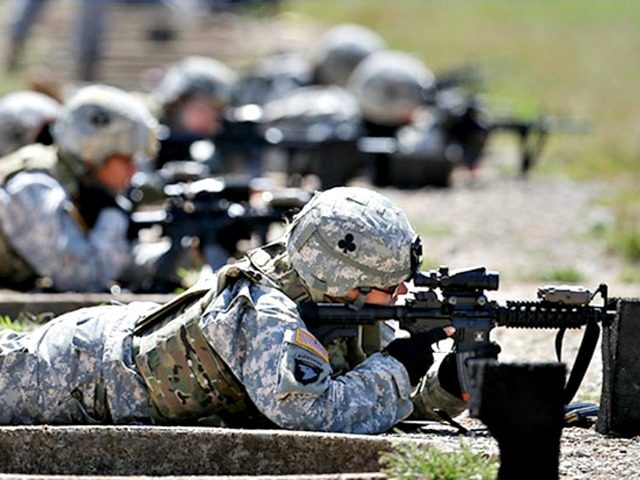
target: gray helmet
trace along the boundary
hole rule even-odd
[[[55,120],[61,111],[61,104],[49,96],[33,91],[24,90],[10,93],[0,98],[0,156],[6,155],[24,146],[35,142],[45,126]]]
[[[412,55],[394,51],[381,51],[370,55],[357,66],[349,80],[348,87],[357,97],[365,119],[377,124],[394,126],[406,123],[412,111],[423,103],[425,92],[434,86],[435,78],[433,74],[422,62]]]
[[[192,56],[179,61],[170,67],[157,87],[153,94],[159,105],[166,109],[176,102],[191,96],[200,95],[208,97],[224,105],[230,103],[233,87],[236,80],[236,75],[231,69],[221,62],[211,58],[196,56]]]
[[[377,33],[365,27],[354,24],[342,24],[334,27],[327,31],[320,39],[315,61],[317,81],[324,84],[336,84],[342,86],[346,85],[349,77],[358,64],[369,55],[385,48],[385,42]]]
[[[65,104],[62,112],[53,127],[53,138],[62,153],[79,162],[79,167],[83,168],[84,164],[101,165],[110,157],[117,154],[131,156],[141,163],[154,158],[158,148],[157,131],[157,122],[142,103],[129,93],[114,87],[103,85],[92,85],[80,89]]]
[[[383,195],[367,189],[352,187],[337,187],[316,195],[294,219],[288,230],[286,244],[292,267],[316,299],[320,299],[323,294],[340,297],[353,288],[384,288],[397,285],[411,277],[419,267],[421,254],[419,240],[404,213]]]

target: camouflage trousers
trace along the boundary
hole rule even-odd
[[[105,306],[82,309],[61,316],[32,332],[20,333],[6,330],[0,331],[0,425],[36,424],[146,423],[150,421],[147,390],[133,363],[131,333],[137,317],[156,305],[148,303],[135,303],[127,306]]]

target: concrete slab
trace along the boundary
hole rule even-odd
[[[378,459],[380,452],[389,450],[392,446],[409,442],[427,445],[427,441],[390,437],[273,430],[251,430],[196,427],[104,426],[22,426],[24,427],[0,427],[0,472],[6,474],[36,475],[93,476],[135,475],[154,476],[186,476],[255,475],[270,476],[295,475],[306,478],[310,475],[331,474],[330,478],[347,478],[334,475],[352,473],[374,473],[379,471]]]

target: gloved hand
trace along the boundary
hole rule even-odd
[[[86,185],[80,184],[78,191],[78,196],[76,204],[82,218],[89,229],[93,229],[99,215],[105,208],[114,208],[129,215],[131,209],[127,199],[117,195],[98,185]]]
[[[454,332],[441,328],[437,328],[426,332],[422,332],[412,335],[408,338],[400,338],[393,341],[382,351],[393,357],[404,365],[407,371],[412,385],[416,385],[425,374],[434,361],[431,345],[450,336]]]

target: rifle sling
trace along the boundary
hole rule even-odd
[[[562,346],[566,329],[567,328],[560,328],[557,333],[555,340],[555,349],[558,363],[562,361]]]
[[[564,405],[569,404],[575,395],[583,379],[592,358],[598,340],[600,335],[600,328],[598,324],[594,322],[588,322],[577,354],[571,371],[565,387],[564,396]]]

